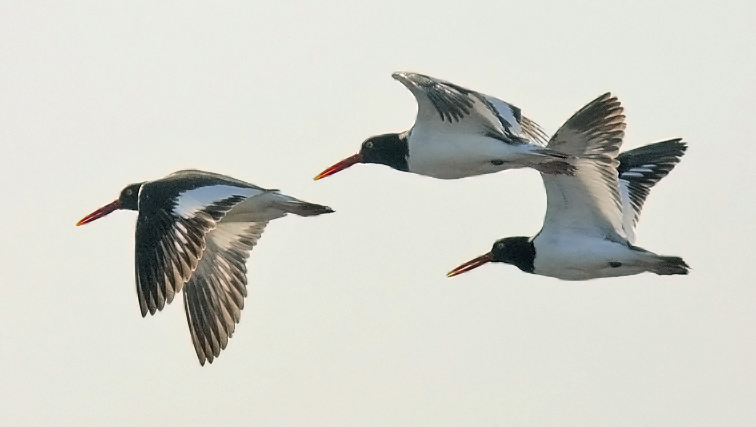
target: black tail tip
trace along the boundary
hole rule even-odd
[[[680,257],[670,256],[661,257],[661,262],[657,268],[655,272],[660,275],[685,275],[689,274],[690,266]]]
[[[327,206],[309,203],[308,203],[300,207],[302,209],[296,213],[302,216],[312,216],[331,213],[335,212],[333,209]]]

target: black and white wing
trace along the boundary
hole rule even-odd
[[[437,128],[438,132],[451,133],[473,133],[482,134],[512,144],[531,143],[543,146],[547,138],[542,129],[533,121],[522,116],[520,109],[499,99],[464,88],[455,84],[420,74],[407,72],[397,72],[391,76],[406,86],[414,95],[418,104],[418,111],[415,127]]]
[[[575,156],[572,163],[576,168],[574,176],[542,174],[547,196],[547,210],[541,234],[577,233],[602,236],[619,242],[625,238],[622,226],[621,210],[616,157],[624,135],[625,124],[623,110],[617,98],[607,93],[592,101],[576,113],[554,134],[547,147]]]
[[[224,215],[237,204],[250,197],[268,191],[258,187],[222,176],[196,171],[181,171],[160,180],[144,183],[139,194],[139,212],[136,229],[136,272],[137,292],[142,315],[153,314],[172,301],[175,294],[181,290],[185,282],[189,280],[203,255],[206,245],[206,234],[215,228]]]
[[[625,126],[624,121],[623,109],[618,99],[609,93],[605,93],[587,104],[570,117],[557,131],[550,139],[547,146],[566,154],[578,157],[594,156],[615,158],[619,150]]]
[[[651,144],[621,153],[617,158],[619,162],[618,170],[622,209],[622,222],[624,230],[630,243],[635,242],[635,227],[638,221],[642,207],[652,187],[663,178],[679,163],[687,148],[687,144],[679,138]]]
[[[239,322],[247,291],[246,264],[250,251],[257,242],[268,222],[224,222],[219,223],[216,228],[208,232],[206,238],[206,248],[194,273],[184,287],[184,304],[192,340],[201,365],[207,360],[211,363],[225,347],[235,328],[235,324]]]

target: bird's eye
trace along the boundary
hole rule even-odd
[[[373,142],[371,141],[366,141],[365,143],[365,147],[369,149],[373,148]]]
[[[502,242],[500,242],[496,244],[496,248],[499,249],[503,249],[505,246],[506,245]]]
[[[131,196],[133,194],[133,190],[129,189],[127,191],[126,189],[126,194],[127,196]]]

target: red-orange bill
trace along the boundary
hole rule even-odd
[[[78,226],[91,222],[104,216],[120,208],[121,204],[119,199],[113,202],[98,209],[85,217],[76,224]]]
[[[447,277],[452,277],[464,273],[487,263],[493,261],[493,254],[489,252],[490,253],[485,254],[463,264],[458,267],[447,273]]]
[[[318,180],[336,173],[349,167],[355,164],[362,162],[362,156],[358,153],[343,160],[326,169],[315,177],[314,180]]]

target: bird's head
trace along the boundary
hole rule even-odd
[[[407,159],[408,153],[407,136],[407,132],[399,134],[393,133],[373,136],[364,141],[358,154],[349,157],[339,162],[328,168],[316,176],[314,180],[318,180],[336,173],[358,163],[367,163],[382,164],[401,171],[408,171],[408,166]]]
[[[88,223],[105,216],[118,209],[138,210],[138,197],[140,188],[145,183],[136,183],[125,187],[121,192],[118,199],[98,209],[85,217],[76,224],[78,226]]]
[[[514,265],[524,271],[532,273],[535,253],[531,238],[519,236],[521,237],[510,237],[499,239],[494,243],[491,251],[465,263],[446,274],[448,278],[471,270],[490,262],[500,262]]]

